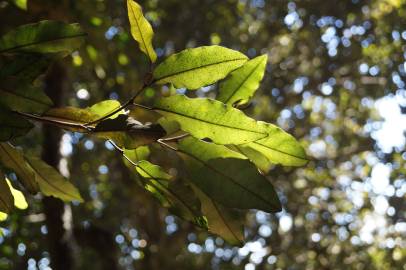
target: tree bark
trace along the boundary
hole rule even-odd
[[[48,231],[48,235],[47,235],[49,251],[51,259],[51,265],[53,269],[64,270],[68,270],[73,269],[73,260],[72,251],[68,239],[68,234],[64,227],[64,222],[63,217],[65,209],[65,205],[61,200],[50,197],[45,197],[43,200],[43,207],[46,218],[46,223]],[[58,165],[60,160],[59,150],[61,131],[57,128],[47,125],[43,125],[43,136],[44,140],[42,148],[42,159],[50,165],[58,169]],[[62,65],[54,64],[49,71],[45,79],[45,92],[52,100],[56,106],[61,106],[64,86],[63,83],[66,75]]]

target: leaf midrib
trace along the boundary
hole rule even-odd
[[[263,144],[258,142],[259,141],[254,141],[250,143],[252,143],[257,144],[263,147],[271,149],[273,151],[279,152],[279,153],[287,155],[304,161],[309,161],[306,158],[300,157],[296,155],[288,153],[284,151],[277,149],[274,148]]]
[[[244,186],[237,182],[231,177],[225,174],[213,167],[209,165],[204,161],[184,151],[181,151],[184,153],[192,157],[214,172],[224,177],[229,180],[234,184],[238,186],[242,189],[251,194],[258,199],[264,202],[268,205],[273,209],[274,207],[273,205],[261,196],[256,194],[255,192],[248,189]]]
[[[145,173],[151,177],[151,179],[157,180],[156,181],[156,182],[171,194],[183,204],[192,214],[193,216],[194,214],[194,210],[191,208],[181,199],[174,193],[169,188],[163,187],[163,185],[156,179],[161,179],[156,177],[155,177],[149,173],[149,172],[142,168],[141,166],[137,165],[138,169],[139,168]],[[164,179],[162,180],[168,181],[168,179],[161,178]],[[145,177],[141,176],[142,178],[146,179]],[[153,182],[152,185],[154,186]]]
[[[258,68],[260,66],[261,62],[260,61],[244,79],[239,85],[224,102],[226,105],[230,99],[236,94],[247,81],[251,76]]]
[[[232,235],[235,239],[236,241],[240,243],[241,242],[240,240],[234,232],[226,221],[217,205],[217,203],[210,198],[210,200],[213,205],[213,206],[218,214],[223,223],[227,228]]]
[[[9,94],[10,95],[14,96],[18,98],[19,97],[23,99],[30,101],[29,102],[41,104],[39,105],[43,106],[50,107],[53,105],[51,104],[45,103],[44,101],[35,99],[31,97],[23,95],[22,93],[18,93],[11,91],[8,90],[3,88],[4,89],[0,89],[0,92],[4,92]]]
[[[212,122],[207,120],[194,117],[190,115],[185,115],[187,114],[172,111],[162,108],[156,108],[158,107],[152,109],[158,111],[163,111],[169,113],[182,116],[188,118],[205,123],[209,124],[223,127],[233,129],[239,130],[247,132],[265,135],[264,137],[257,139],[259,140],[263,139],[267,137],[268,133],[264,132],[255,131],[237,127],[227,126],[228,125]]]
[[[35,171],[41,179],[53,188],[62,193],[72,198],[77,199],[77,196],[71,194],[61,189],[57,186],[47,180],[40,172],[40,170],[36,169],[36,167],[32,165],[32,162],[28,159],[27,161],[30,165]],[[49,166],[48,163],[47,165]],[[53,196],[55,196],[54,194]]]
[[[136,16],[135,15],[131,1],[133,0],[129,0],[130,2],[130,6],[131,12],[135,21],[139,32],[142,40],[143,45],[145,48],[147,54],[150,59],[152,60],[152,58],[149,51],[148,47],[146,45],[145,38],[144,40],[143,34],[139,25],[139,23]]]
[[[48,39],[35,42],[28,43],[1,50],[0,49],[0,53],[3,53],[26,47],[37,45],[43,43],[47,43],[64,39],[70,39],[78,37],[83,37],[87,35],[86,33],[80,33],[82,34],[78,34],[69,36],[64,36],[52,39]]]
[[[236,61],[247,60],[247,58],[242,57],[240,58],[231,59],[227,60],[224,60],[220,62],[218,62],[207,64],[200,66],[191,68],[184,70],[179,71],[168,75],[162,76],[164,77],[155,78],[156,81],[161,81],[166,79],[172,77],[176,76],[180,74],[190,72],[199,69],[203,69],[212,66]]]
[[[25,170],[20,167],[18,163],[14,158],[13,155],[10,154],[5,147],[1,144],[0,143],[0,148],[5,152],[10,159],[16,166],[20,171],[21,173],[25,175],[25,177],[27,177],[27,179],[30,179],[30,176],[28,176],[28,178],[26,173]],[[31,190],[35,190],[37,188],[34,188]],[[34,187],[36,186],[34,185],[30,185]],[[31,182],[29,181],[24,181],[27,182]]]

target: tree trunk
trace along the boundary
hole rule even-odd
[[[48,243],[51,260],[51,265],[53,269],[64,270],[68,270],[73,269],[73,259],[71,247],[70,247],[68,238],[69,234],[65,229],[63,217],[65,210],[65,205],[61,200],[50,197],[45,197],[43,200],[43,207],[46,218],[46,223],[48,231]],[[61,133],[59,129],[48,125],[43,125],[43,137],[44,139],[42,151],[42,159],[50,165],[57,169],[60,160],[59,149]],[[61,106],[63,94],[63,82],[66,75],[62,65],[54,64],[49,71],[45,79],[45,92],[52,100],[56,106]],[[72,221],[64,221],[68,223]]]

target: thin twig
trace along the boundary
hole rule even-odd
[[[48,123],[50,124],[59,125],[72,128],[80,128],[85,130],[89,132],[92,132],[94,128],[92,127],[87,126],[83,124],[71,123],[63,121],[58,120],[54,120],[37,115],[21,112],[13,111],[13,112],[31,120]]]
[[[149,84],[143,84],[143,85],[130,99],[120,106],[109,113],[93,121],[86,123],[85,126],[93,125],[98,123],[106,119],[120,111],[124,109],[133,103],[134,103],[135,99],[144,91]]]

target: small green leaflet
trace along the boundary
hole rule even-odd
[[[34,127],[31,123],[15,113],[4,109],[0,107],[0,142],[8,141],[14,138],[25,135],[27,133]]]
[[[21,26],[7,33],[0,38],[0,53],[28,52],[35,53],[54,53],[63,52],[67,54],[78,48],[84,40],[83,38],[86,34],[82,30],[78,24],[67,24],[62,22],[52,21],[42,21],[40,22]]]
[[[5,213],[9,213],[12,211],[14,204],[14,198],[12,195],[8,185],[5,177],[1,170],[0,171],[0,211]]]
[[[143,17],[142,8],[139,4],[132,0],[127,0],[128,15],[131,28],[131,33],[134,39],[138,42],[140,50],[148,56],[152,63],[156,62],[157,56],[152,46],[153,30],[150,24],[144,16]]]
[[[232,71],[243,65],[248,59],[243,53],[220,46],[204,46],[201,47],[183,50],[179,53],[171,55],[166,59],[154,70],[153,75],[155,81],[162,84],[171,83],[177,88],[197,89],[204,86],[212,84],[225,77]]]
[[[272,184],[262,175],[258,171],[255,166],[240,154],[231,150],[224,146],[200,141],[192,137],[187,137],[179,142],[179,151],[187,155],[182,155],[186,162],[189,173],[190,180],[210,197],[216,201],[230,208],[249,209],[259,209],[268,212],[277,212],[281,210],[281,205]]]
[[[304,149],[294,137],[284,131],[280,128],[271,124],[263,122],[258,122],[258,124],[264,127],[267,131],[269,135],[268,137],[252,142],[238,146],[243,152],[250,151],[246,148],[250,148],[260,153],[268,159],[271,163],[284,165],[285,166],[301,166],[305,165],[308,161]],[[258,162],[252,161],[256,164]]]
[[[67,202],[72,201],[76,201],[83,202],[83,200],[79,193],[77,189],[68,181],[54,168],[38,158],[26,155],[25,158],[28,163],[34,171],[35,179],[39,186],[40,191],[47,196],[52,196],[60,199]]]
[[[204,98],[199,98],[191,99],[182,95],[169,96],[171,97],[157,99],[154,105],[154,110],[163,115],[167,120],[178,122],[182,130],[188,132],[195,137],[200,139],[209,138],[215,143],[220,144],[241,144],[262,139],[268,135],[266,129],[262,126],[257,124],[255,120],[248,117],[241,111],[232,107],[231,105],[226,105],[218,101]]]
[[[28,191],[33,194],[38,193],[39,189],[38,183],[35,180],[35,174],[33,170],[26,161],[21,151],[17,149],[8,143],[0,143],[0,162],[7,168],[15,172],[19,180]]]
[[[0,106],[7,107],[11,110],[15,111],[28,113],[41,114],[49,109],[53,104],[49,97],[40,89],[30,84],[23,81],[16,77],[8,77],[2,80],[2,84],[0,87]]]
[[[258,87],[264,75],[266,65],[267,61],[267,55],[263,55],[255,58],[247,62],[241,67],[231,73],[227,79],[220,83],[219,90],[219,94],[216,99],[223,102],[223,103],[232,105],[235,104],[242,105],[248,102],[254,94]]]

